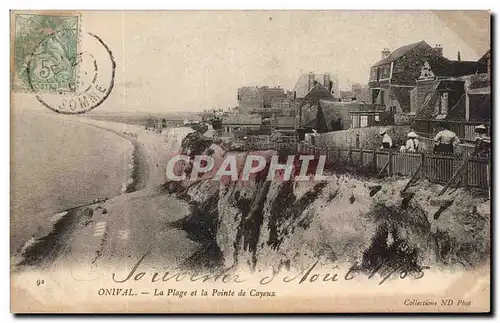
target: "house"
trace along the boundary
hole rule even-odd
[[[491,77],[491,50],[488,50],[478,61],[479,69],[478,73],[486,73],[490,75]]]
[[[355,99],[355,94],[351,91],[342,91],[341,89],[340,94],[340,101],[344,102],[348,102],[356,100]]]
[[[238,101],[239,105],[238,108],[241,113],[250,114],[253,110],[264,109],[264,98],[262,94],[257,87],[243,87],[238,89]]]
[[[278,87],[271,88],[267,86],[263,86],[256,89],[262,94],[263,100],[263,108],[266,109],[271,109],[273,100],[285,100],[286,96],[285,92],[282,88]]]
[[[295,117],[291,116],[278,116],[280,117],[275,117],[271,119],[271,122],[272,130],[282,133],[283,135],[294,136],[296,135],[296,121]]]
[[[333,95],[325,86],[320,83],[314,83],[313,87],[309,90],[307,94],[302,98],[302,101],[314,104],[319,104],[320,99],[321,100],[329,100],[333,101],[334,99]]]
[[[203,122],[204,121],[209,121],[215,118],[216,117],[215,112],[214,110],[204,110],[204,111],[200,113]]]
[[[317,85],[325,90],[327,90],[322,92],[330,93],[331,98],[334,99],[333,92],[335,87],[339,87],[334,82],[331,77],[329,73],[319,74],[315,74],[311,72],[307,74],[305,73],[301,74],[293,90],[295,100],[296,99],[302,99],[306,98],[307,94]]]
[[[328,132],[349,129],[352,125],[352,119],[350,115],[350,111],[359,108],[360,104],[355,102],[340,102],[324,100],[320,100],[321,113],[314,112],[314,116],[312,113],[304,113],[304,123],[303,128],[309,131],[313,129],[318,130],[318,127],[322,125],[325,127],[324,132]],[[303,111],[307,112],[307,109]],[[318,116],[321,120],[318,120]]]
[[[272,108],[272,104],[273,100],[278,99],[284,100],[286,97],[285,91],[281,87],[276,87],[272,88],[267,86],[260,87],[243,87],[238,89],[238,94],[239,111],[246,113],[259,113]]]
[[[148,129],[153,129],[155,128],[157,123],[155,119],[151,117],[147,117],[149,118],[146,118],[145,123],[145,127],[146,131]]]
[[[425,65],[432,73],[428,75],[428,79],[437,79],[462,76],[474,73],[478,70],[478,66],[477,62],[470,62],[458,60],[453,61],[443,57],[443,48],[439,45],[432,47],[424,41],[420,41],[412,44],[405,45],[391,52],[387,49],[382,50],[382,59],[375,63],[370,69],[369,84],[372,99],[371,103],[380,106],[387,111],[394,113],[407,113],[412,111],[411,102],[411,98],[417,96],[416,92],[410,93],[417,85],[417,79],[422,79],[422,71]],[[421,101],[421,96],[413,110],[415,111]]]
[[[314,118],[315,118],[320,109],[320,100],[332,101],[335,100],[332,91],[334,84],[329,73],[322,74],[318,75],[311,72],[307,74],[301,74],[294,88],[294,100],[296,104],[295,109],[297,112],[297,128],[300,128],[310,121],[306,118],[306,114],[312,115],[309,110],[313,111]],[[302,129],[299,133],[299,137],[302,138],[303,133]]]
[[[223,117],[222,122],[222,126],[226,133],[232,133],[235,131],[256,131],[260,130],[262,122],[261,116],[257,114],[245,114],[240,113],[236,114],[230,114]]]
[[[352,128],[359,128],[375,126],[381,125],[381,121],[384,115],[385,110],[384,110],[379,107],[372,105],[359,104],[353,107],[349,110],[349,114],[351,118],[351,122]]]
[[[271,105],[271,112],[272,110],[275,116],[279,116],[290,117],[295,116],[295,105],[293,101],[293,98],[283,98],[279,97],[273,99]]]
[[[420,75],[416,81],[416,86],[410,92],[410,112],[416,112],[418,108],[422,105],[425,97],[429,90],[435,86],[440,80],[474,74],[478,71],[479,65],[475,62],[448,61],[436,60],[431,58],[425,61],[420,71]],[[456,102],[452,97],[451,101]]]
[[[160,130],[167,127],[167,120],[164,118],[162,118],[157,120],[157,126],[156,124],[157,129],[161,129]]]
[[[452,130],[460,137],[466,140],[475,140],[474,127],[480,124],[489,124],[491,119],[491,78],[488,72],[487,62],[480,62],[484,59],[484,55],[477,63],[476,72],[480,71],[485,73],[473,73],[463,76],[443,78],[426,62],[422,68],[420,77],[417,81],[417,85],[412,96],[412,107],[416,106],[416,119],[414,125],[415,129],[423,136],[431,136],[438,130],[437,125],[441,122],[447,122]]]

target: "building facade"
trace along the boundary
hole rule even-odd
[[[451,74],[442,72],[442,67],[434,68],[432,63],[425,62],[415,88],[412,91],[411,99],[412,101],[411,108],[415,113],[414,127],[421,135],[429,137],[434,135],[438,130],[439,123],[446,122],[452,130],[461,138],[467,141],[473,141],[475,137],[474,127],[480,124],[489,124],[491,119],[491,79],[488,73],[488,61],[482,61],[485,56],[476,62],[475,69],[471,68],[468,75],[453,77],[444,77],[443,74]],[[463,65],[462,69],[466,71]]]
[[[442,56],[443,48],[439,45],[432,47],[424,41],[403,46],[390,53],[386,48],[382,52],[382,59],[374,64],[370,69],[369,84],[371,94],[372,104],[381,106],[384,109],[393,113],[404,113],[415,112],[418,106],[411,107],[412,98],[418,98],[417,101],[421,104],[421,95],[417,92],[411,92],[417,85],[417,80],[438,79],[452,77],[457,77],[474,73],[478,70],[478,66],[477,62],[468,62],[459,60],[453,61]],[[422,75],[424,70],[429,70],[429,75]]]

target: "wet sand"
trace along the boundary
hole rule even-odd
[[[55,223],[52,232],[25,248],[24,253],[17,256],[13,264],[24,264],[16,267],[21,271],[34,266],[48,270],[75,268],[92,268],[99,265],[101,269],[109,266],[132,266],[135,260],[149,252],[148,264],[152,266],[176,266],[201,248],[199,244],[189,239],[184,231],[172,227],[170,223],[188,215],[190,211],[187,203],[169,195],[163,188],[165,168],[168,156],[177,148],[171,143],[167,143],[166,136],[139,127],[112,122],[80,118],[66,118],[71,122],[79,122],[110,131],[131,141],[135,148],[133,156],[133,183],[129,183],[128,192],[105,201],[71,211]]]

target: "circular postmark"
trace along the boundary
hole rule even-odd
[[[31,58],[28,70],[29,85],[39,103],[51,110],[63,114],[82,114],[95,108],[106,100],[114,87],[116,65],[112,52],[99,36],[89,33],[83,34],[78,45],[85,50],[77,53],[76,58],[72,61],[67,61],[58,49],[64,37],[54,33],[42,41],[35,50]],[[67,91],[60,90],[63,86]],[[58,85],[53,87],[54,81]]]

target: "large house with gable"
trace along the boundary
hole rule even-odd
[[[442,77],[452,72],[442,72],[443,68],[432,63],[426,61],[422,69],[415,88],[411,92],[411,109],[415,114],[415,121],[413,125],[416,131],[424,136],[431,137],[438,131],[440,122],[446,122],[450,127],[460,138],[470,141],[475,139],[474,127],[480,124],[489,124],[491,119],[491,58],[487,58],[490,54],[489,50],[485,55],[476,62],[474,72],[462,76],[456,70],[452,71],[460,76]],[[444,69],[450,67],[445,65]]]
[[[371,97],[371,103],[393,113],[404,113],[415,112],[422,100],[422,94],[417,92],[411,92],[417,85],[418,80],[422,78],[422,74],[423,68],[429,72],[428,78],[438,78],[438,79],[468,75],[476,73],[479,68],[478,62],[474,61],[461,61],[459,58],[454,61],[443,57],[443,49],[439,44],[432,48],[426,41],[421,41],[403,46],[391,52],[385,48],[382,52],[382,59],[375,63],[370,70],[369,81],[369,85]],[[412,108],[412,95],[418,97],[416,106]]]

